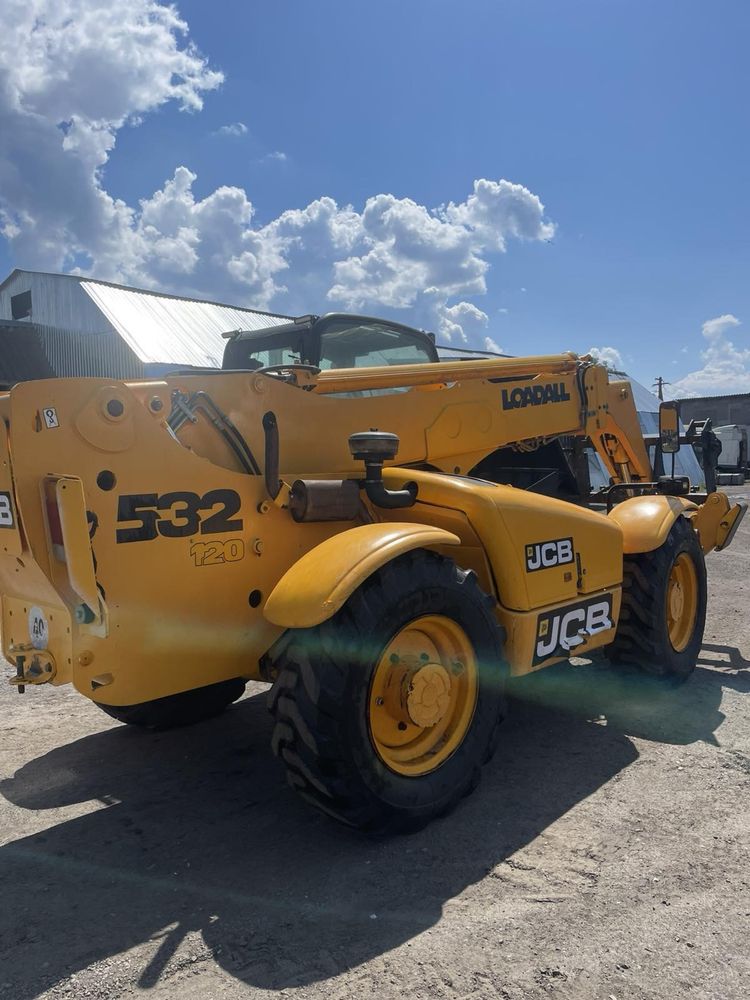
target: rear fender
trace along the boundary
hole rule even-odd
[[[401,554],[415,549],[460,544],[458,536],[446,530],[416,523],[378,523],[355,527],[330,537],[310,550],[283,575],[269,596],[264,607],[264,615],[270,623],[286,628],[309,628],[324,622],[335,614],[358,587],[377,570]]]
[[[639,496],[628,499],[617,505],[609,514],[609,518],[619,525],[623,533],[623,550],[626,555],[654,551],[663,544],[676,520],[684,513],[698,510],[697,505],[683,497],[657,496]]]

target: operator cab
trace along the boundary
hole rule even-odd
[[[252,331],[239,331],[229,334],[222,361],[222,370],[249,370],[288,365],[309,365],[324,370],[438,362],[439,358],[432,335],[395,322],[364,316],[332,313],[321,317],[312,315],[304,316],[287,323]]]

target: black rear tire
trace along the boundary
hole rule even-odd
[[[188,725],[201,721],[219,714],[227,707],[242,696],[245,688],[245,680],[236,678],[158,699],[128,706],[111,706],[96,702],[99,708],[112,718],[129,725],[154,729],[165,729]]]
[[[707,598],[707,585],[704,555],[695,532],[687,519],[681,516],[675,522],[664,543],[654,551],[625,557],[624,564],[622,607],[615,640],[607,652],[611,660],[636,664],[645,671],[674,683],[684,682],[694,670],[704,635]],[[667,606],[670,575],[677,560],[683,554],[690,560],[695,571],[697,594],[695,617],[687,644],[676,650],[670,638],[667,613]]]
[[[418,829],[434,817],[448,812],[478,784],[481,766],[494,752],[504,711],[504,686],[507,669],[502,652],[502,632],[491,609],[495,601],[480,590],[475,575],[458,569],[452,561],[422,549],[401,556],[366,580],[333,618],[312,629],[288,631],[272,653],[271,666],[276,678],[267,700],[275,721],[271,747],[285,764],[288,781],[308,802],[341,822],[376,835]],[[377,753],[368,715],[370,691],[377,666],[394,635],[423,616],[443,616],[459,624],[470,642],[477,667],[477,697],[472,717],[458,747],[432,771],[414,776],[393,771]]]

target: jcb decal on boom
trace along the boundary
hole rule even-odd
[[[504,410],[529,406],[535,406],[569,401],[571,397],[567,390],[564,382],[556,383],[539,384],[525,387],[517,387],[511,390],[502,389],[502,406]]]
[[[526,545],[526,565],[527,573],[556,566],[572,563],[574,559],[573,541],[572,537],[565,538]]]
[[[236,491],[227,489],[215,489],[201,496],[192,492],[180,491],[170,492],[159,496],[155,494],[141,494],[121,495],[118,499],[118,523],[138,522],[137,526],[117,527],[116,538],[118,543],[124,543],[151,540],[159,537],[182,537],[240,531],[243,529],[243,519],[233,517],[240,511],[241,501]],[[169,512],[167,517],[160,516],[160,512]],[[206,517],[205,511],[212,511]]]
[[[539,615],[537,623],[537,637],[534,651],[533,664],[535,666],[547,659],[557,656],[565,656],[584,643],[587,637],[612,628],[612,596],[605,595]]]

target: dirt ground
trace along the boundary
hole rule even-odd
[[[565,998],[572,1000],[745,1000],[750,994],[750,527],[748,522],[728,552],[709,556],[710,598],[705,643],[694,678],[679,690],[666,691],[635,673],[616,671],[605,662],[549,670],[518,685],[503,740],[478,789],[455,813],[413,836],[374,843],[316,814],[290,791],[269,748],[270,725],[260,684],[221,719],[171,733],[142,733],[119,726],[70,689],[34,688],[21,697],[3,683],[0,699],[0,999],[39,997],[128,998],[293,998]]]

